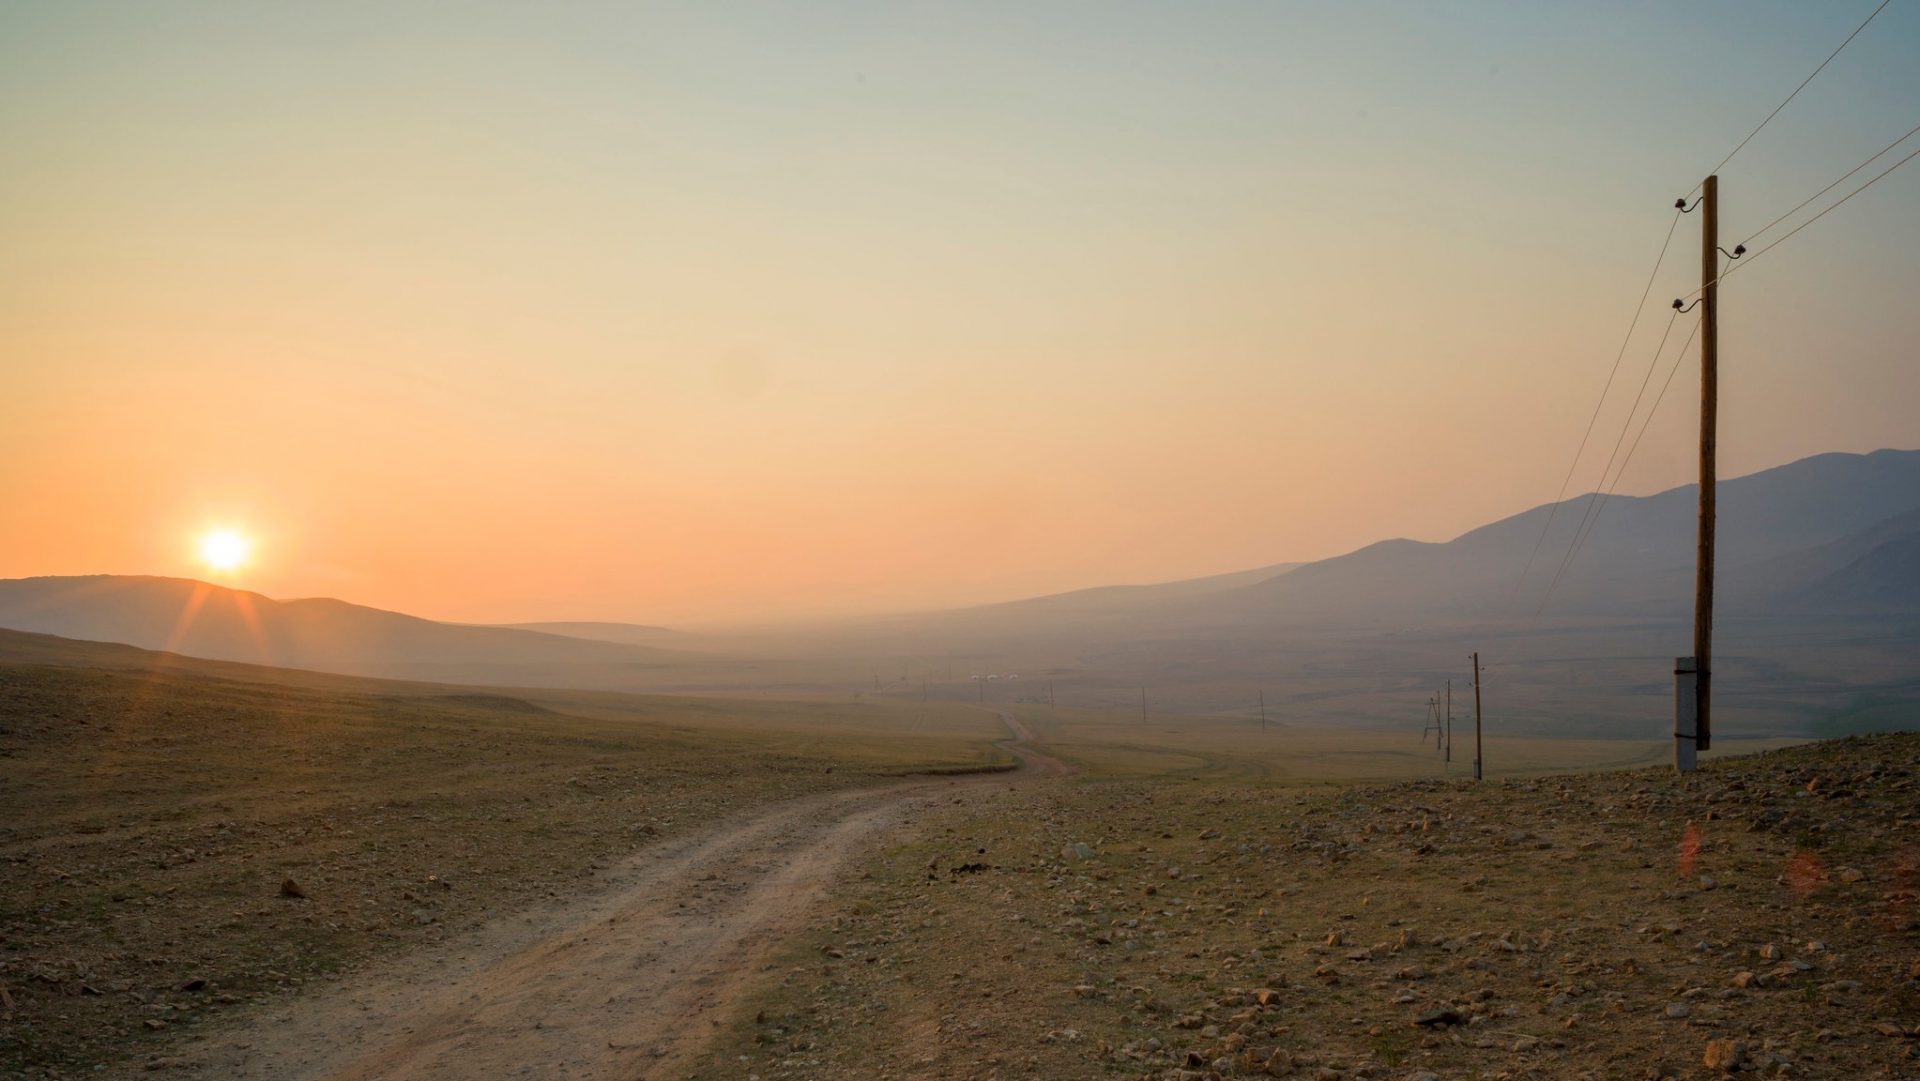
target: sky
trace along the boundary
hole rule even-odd
[[[610,619],[691,624],[939,607],[1326,557],[1390,536],[1441,540],[1555,497],[1617,354],[1620,374],[1568,495],[1594,488],[1669,319],[1667,301],[1699,284],[1698,216],[1681,217],[1635,337],[1620,345],[1681,197],[1865,17],[1873,3],[836,3],[780,4],[10,3],[0,18],[0,575],[143,573],[207,577],[193,538],[216,526],[252,537],[253,561],[221,580],[281,597],[325,595],[452,620]],[[1721,299],[1721,471],[1730,477],[1821,452],[1919,446],[1920,163],[1893,174],[1727,280]],[[1721,172],[1722,245],[1732,245],[1920,122],[1920,3],[1896,0]],[[1681,365],[1618,490],[1641,495],[1693,480],[1698,374],[1678,322],[1639,409]]]

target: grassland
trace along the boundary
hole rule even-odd
[[[1240,717],[1171,717],[1107,711],[1057,709],[1031,704],[1008,707],[1050,752],[1098,777],[1232,781],[1289,786],[1471,777],[1475,737],[1470,719],[1456,718],[1452,762],[1445,761],[1430,736],[1423,741],[1417,733],[1271,725]],[[1483,740],[1487,777],[1521,777],[1548,773],[1639,768],[1671,761],[1670,740],[1578,739],[1496,736]],[[1793,740],[1717,739],[1713,755],[1743,754],[1789,745]]]
[[[976,768],[1007,762],[996,718],[964,707],[861,701],[716,700],[493,690],[395,683],[194,661],[119,647],[0,632],[0,1076],[63,1078],[159,1054],[209,1019],[276,999],[331,973],[463,933],[487,917],[592,888],[595,870],[620,855],[743,810],[826,789],[864,785],[904,772]]]

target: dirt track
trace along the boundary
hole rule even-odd
[[[910,821],[919,811],[983,784],[1007,782],[1006,774],[919,781],[786,803],[672,843],[649,848],[611,872],[607,886],[572,904],[498,920],[467,940],[358,974],[189,1051],[174,1064],[199,1077],[363,1081],[416,1081],[514,1076],[579,1079],[667,1077],[699,1052],[736,997],[752,984],[772,947],[805,924],[837,874],[868,842]],[[1001,744],[1021,759],[1020,776],[1060,776],[1070,768],[1024,745],[1030,736],[1011,716],[999,714],[1013,735]]]

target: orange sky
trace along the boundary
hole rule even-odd
[[[1772,9],[1698,64],[1712,14],[1486,11],[1465,20],[1409,5],[1245,10],[1116,5],[1097,14],[931,6],[889,11],[583,7],[561,15],[479,6],[456,27],[424,13],[305,11],[16,8],[0,15],[0,129],[13,163],[0,176],[1,574],[196,573],[191,537],[217,523],[257,537],[257,561],[234,581],[279,597],[322,594],[449,619],[606,618],[679,622],[934,606],[1324,557],[1390,535],[1440,539],[1553,497],[1680,191],[1838,38],[1819,12]],[[1919,169],[1894,176],[1727,285],[1722,469],[1742,473],[1817,452],[1915,446]],[[1920,87],[1909,60],[1920,16],[1892,9],[1722,180],[1730,233],[1764,221],[1905,129]],[[1621,489],[1643,493],[1690,480],[1692,365],[1685,366]],[[1665,312],[1699,264],[1687,218],[1621,377],[1637,386]],[[1608,446],[1626,413],[1622,396],[1597,428]]]

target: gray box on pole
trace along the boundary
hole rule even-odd
[[[1677,772],[1686,773],[1695,770],[1698,740],[1698,700],[1697,693],[1698,665],[1695,657],[1677,657],[1675,663],[1675,766]]]

